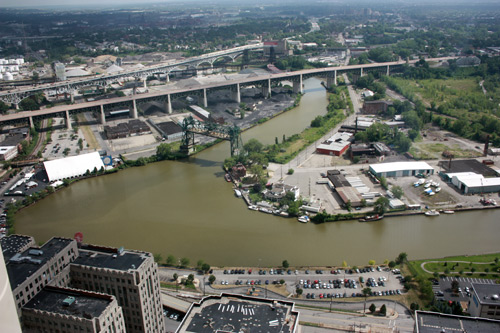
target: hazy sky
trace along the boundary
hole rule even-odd
[[[41,8],[49,6],[76,6],[107,5],[126,4],[137,3],[141,3],[141,1],[135,0],[70,0],[0,0],[0,7],[24,7],[28,6],[34,8]],[[167,0],[149,0],[145,1],[142,1],[142,3],[165,3],[170,2]]]

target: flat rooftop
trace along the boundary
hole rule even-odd
[[[193,304],[176,332],[198,332],[202,333],[221,332],[244,332],[261,333],[284,332],[294,332],[298,324],[298,312],[293,309],[295,303],[284,301],[276,301],[245,296],[226,294],[222,294],[219,296],[212,296],[206,297],[199,302]]]
[[[388,163],[371,164],[370,166],[376,173],[396,171],[413,170],[434,170],[431,166],[425,162],[390,162]]]
[[[127,271],[131,269],[136,269],[148,258],[149,254],[145,252],[132,252],[125,250],[121,252],[117,249],[90,247],[83,247],[79,249],[79,255],[72,264],[102,268],[114,269],[116,270]]]
[[[486,284],[472,283],[472,287],[478,297],[478,301],[482,304],[493,305],[500,306],[500,285],[496,284]]]
[[[19,235],[13,234],[0,239],[0,243],[2,250],[5,262],[7,263],[9,259],[17,253],[23,251],[26,247],[31,246],[35,244],[33,237],[29,236]]]
[[[493,333],[500,332],[500,321],[490,319],[475,317],[459,316],[439,313],[422,311],[416,311],[416,328],[415,333],[435,333],[448,332],[461,333],[470,332]]]
[[[52,287],[45,287],[32,299],[22,308],[26,309],[30,309],[43,311],[58,314],[81,318],[89,319],[99,317],[111,303],[113,301],[113,297],[109,295],[99,294],[90,292],[71,289]]]
[[[470,160],[451,160],[451,164],[449,160],[439,162],[438,165],[444,169],[446,173],[474,172],[474,173],[481,174],[486,177],[493,177],[497,175],[494,170],[480,162],[474,159]]]
[[[13,256],[6,265],[12,289],[14,289],[40,269],[46,269],[42,267],[46,262],[69,245],[70,243],[75,241],[71,239],[53,237],[40,248],[35,248],[33,247],[24,251],[17,256]]]

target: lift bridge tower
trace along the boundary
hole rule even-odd
[[[180,149],[187,155],[193,152],[194,144],[194,135],[199,134],[219,139],[230,141],[231,156],[237,155],[242,148],[241,129],[236,126],[221,125],[214,122],[202,122],[197,120],[190,116],[183,120],[182,124],[183,134],[183,143]]]

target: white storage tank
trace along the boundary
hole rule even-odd
[[[11,81],[15,78],[13,76],[10,72],[6,72],[3,77],[4,80],[7,81]]]
[[[3,80],[3,74],[0,73],[0,80]]]
[[[10,64],[15,64],[15,59],[9,59],[8,62]]]
[[[16,59],[16,61],[17,65],[21,65],[24,64],[24,59],[23,58],[20,58]]]

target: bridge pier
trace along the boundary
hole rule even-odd
[[[32,117],[30,117],[32,116],[28,117],[29,121],[29,126],[30,128],[34,128],[34,123]]]
[[[101,103],[100,108],[100,121],[102,125],[106,124],[106,122],[104,110],[104,107]]]
[[[232,96],[233,100],[237,102],[237,103],[241,103],[241,101],[240,86],[238,82],[236,85],[236,89],[234,90],[232,90]]]
[[[363,75],[363,68],[360,68],[360,77],[364,76]]]
[[[170,94],[167,94],[167,100],[165,102],[165,108],[168,113],[168,114],[172,114],[173,110],[172,109],[171,98]]]
[[[390,67],[391,66],[387,65],[386,74],[386,76],[389,76],[390,74]]]
[[[72,129],[71,122],[70,118],[69,111],[65,111],[66,117],[66,126],[67,130],[71,130]]]
[[[204,88],[203,91],[203,104],[206,109],[208,107],[207,94],[206,88]]]
[[[293,81],[293,92],[296,93],[303,93],[303,78],[301,73],[299,76],[299,81]]]
[[[270,98],[271,96],[271,79],[268,79],[267,85],[265,84],[262,85],[262,93],[265,99],[266,98]]]
[[[167,83],[170,82],[169,75],[169,73],[166,73],[166,81]]]
[[[74,90],[70,90],[70,101],[73,105],[74,103]]]
[[[138,114],[137,109],[136,100],[134,99],[133,98],[132,103],[133,105],[130,116],[134,119],[137,119],[138,118]]]
[[[143,80],[143,88],[146,89],[147,89],[147,78],[146,76]]]
[[[14,103],[14,106],[16,110],[19,110],[19,103]]]
[[[329,88],[335,85],[336,85],[336,78],[335,76],[331,77],[333,76],[328,76],[327,79],[327,83],[326,81],[327,88]]]

